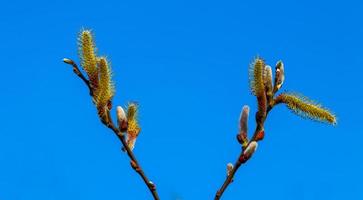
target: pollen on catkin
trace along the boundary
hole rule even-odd
[[[321,105],[314,102],[306,97],[303,96],[298,94],[290,93],[283,93],[276,97],[276,103],[285,103],[290,110],[291,110],[298,115],[314,120],[318,121],[325,122],[335,125],[337,123],[335,115],[333,114],[328,110],[322,107]]]
[[[265,67],[265,63],[264,62],[261,58],[257,57],[250,65],[249,71],[249,75],[250,87],[252,93],[256,96],[262,95],[264,92],[264,84],[263,75]]]
[[[109,101],[111,100],[114,95],[114,91],[115,91],[113,82],[112,81],[112,75],[111,68],[109,63],[105,57],[101,57],[97,59],[97,63],[99,71],[99,86],[96,91],[95,94],[95,101],[97,105],[97,107],[102,107],[106,106]]]
[[[84,30],[80,32],[78,39],[79,56],[81,61],[81,65],[87,74],[89,78],[92,88],[97,88],[98,86],[98,73],[97,64],[96,53],[96,48],[94,43],[93,36],[90,30]]]
[[[131,103],[128,105],[127,114],[127,119],[128,123],[127,132],[127,139],[130,149],[133,149],[136,139],[139,134],[141,129],[138,122],[138,111],[137,104],[133,103]]]

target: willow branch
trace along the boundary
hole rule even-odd
[[[251,157],[252,156],[247,157],[245,156],[246,154],[246,149],[248,148],[242,148],[242,150],[238,158],[235,162],[234,166],[232,170],[228,175],[225,180],[223,184],[220,188],[216,193],[215,198],[215,200],[219,200],[227,188],[233,181],[234,176],[242,164],[246,163]],[[256,118],[256,126],[254,134],[252,137],[252,138],[246,146],[248,147],[249,146],[251,142],[257,142],[257,136],[260,131],[263,130],[264,123],[270,110],[273,108],[269,106],[268,105],[267,111],[265,116],[261,118]]]
[[[112,130],[121,142],[123,146],[123,148],[126,152],[130,160],[131,167],[136,171],[143,180],[145,184],[148,188],[152,195],[154,199],[154,200],[158,200],[160,199],[156,190],[156,186],[153,182],[149,180],[145,173],[142,169],[134,154],[127,144],[125,136],[114,124],[112,121],[111,114],[110,116],[110,112],[108,109],[107,114],[108,121],[102,121],[102,123]],[[64,62],[73,66],[73,72],[86,84],[90,91],[90,94],[93,98],[93,91],[88,79],[83,75],[74,61],[69,59],[63,59]]]

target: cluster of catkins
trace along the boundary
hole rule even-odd
[[[96,52],[96,48],[91,30],[84,30],[79,33],[78,41],[79,55],[82,68],[86,73],[88,77],[86,81],[90,89],[90,94],[98,112],[100,119],[105,125],[109,126],[112,122],[110,111],[112,108],[112,101],[115,91],[115,87],[112,78],[112,72],[110,63],[105,56],[97,56]],[[134,147],[136,139],[139,134],[141,129],[138,122],[138,108],[136,103],[129,103],[127,107],[126,113],[121,106],[117,106],[117,118],[119,129],[122,133],[127,133],[126,141],[131,151]],[[64,62],[74,65],[73,61],[64,58]]]
[[[285,80],[284,65],[281,61],[277,62],[275,69],[275,75],[273,79],[271,66],[265,64],[264,60],[258,57],[254,60],[250,66],[249,80],[251,93],[257,98],[256,127],[253,136],[249,139],[247,133],[247,129],[249,110],[249,106],[244,106],[241,113],[239,123],[239,131],[236,138],[242,147],[242,151],[234,167],[231,163],[227,164],[227,178],[221,188],[216,195],[216,199],[220,198],[226,188],[233,179],[234,174],[240,165],[246,162],[253,154],[257,148],[257,142],[265,137],[264,123],[270,110],[279,104],[284,104],[296,114],[307,118],[332,124],[336,124],[336,117],[328,110],[324,108],[319,104],[297,93],[283,92],[276,96],[276,94],[282,86]],[[87,76],[86,78],[71,59],[63,59],[64,62],[73,66],[74,72],[85,82],[89,89],[92,100],[96,107],[101,122],[113,130],[119,136],[131,159],[131,166],[140,174],[152,193],[155,199],[159,199],[155,189],[155,185],[147,179],[132,153],[137,138],[141,129],[138,122],[138,105],[130,102],[125,110],[119,105],[116,109],[118,129],[113,124],[110,112],[112,108],[112,101],[115,91],[115,87],[112,78],[112,71],[108,59],[104,56],[97,56],[93,35],[90,30],[82,30],[78,38],[79,54],[81,65]]]
[[[273,80],[271,66],[265,64],[264,60],[260,58],[256,58],[250,66],[249,75],[250,89],[253,95],[257,97],[258,107],[255,117],[256,119],[256,129],[254,134],[250,140],[248,139],[247,132],[247,124],[249,112],[249,106],[244,106],[241,112],[239,123],[239,132],[237,135],[237,140],[242,146],[244,150],[240,160],[242,163],[247,161],[250,158],[257,148],[257,141],[264,139],[264,123],[268,113],[275,106],[282,103],[287,105],[288,108],[295,113],[303,117],[318,121],[324,122],[332,124],[336,124],[336,117],[328,110],[324,108],[319,104],[318,104],[304,96],[296,93],[284,92],[276,96],[276,94],[282,86],[285,80],[284,65],[282,61],[278,61],[275,68],[275,76]],[[227,175],[229,175],[233,169],[233,165],[229,162],[227,165]]]

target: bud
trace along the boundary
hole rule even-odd
[[[272,78],[272,71],[270,66],[268,64],[265,68],[264,77],[264,82],[266,94],[268,104],[270,104],[271,101],[273,97],[273,93]]]
[[[64,57],[63,62],[67,64],[73,65],[75,63],[73,61],[67,58],[65,58]]]
[[[242,110],[240,116],[239,131],[239,135],[238,133],[237,138],[240,144],[241,144],[245,147],[247,145],[248,141],[247,135],[248,123],[249,110],[249,106],[245,105]]]
[[[138,166],[134,160],[131,160],[130,163],[132,168],[137,171],[138,170]]]
[[[127,144],[132,151],[135,145],[136,139],[138,136],[141,130],[140,126],[139,126],[137,117],[138,113],[138,109],[136,104],[135,103],[131,103],[128,105],[127,116]]]
[[[156,187],[155,184],[151,181],[149,181],[148,184],[149,188],[154,191],[155,189],[156,191]]]
[[[117,116],[117,121],[119,129],[122,132],[126,132],[127,130],[127,118],[123,108],[121,106],[117,106],[116,110]]]
[[[276,93],[281,87],[283,83],[285,78],[284,73],[284,66],[282,62],[283,61],[278,61],[275,68],[275,73],[274,88],[273,92]]]
[[[232,163],[228,163],[227,166],[227,176],[230,176],[232,172],[234,167]]]
[[[240,132],[244,132],[247,133],[247,131],[248,125],[247,125],[249,113],[249,106],[245,105],[242,110],[240,116],[240,121],[239,126]]]
[[[259,131],[256,135],[255,138],[256,142],[257,141],[263,140],[264,136],[264,130]]]
[[[252,141],[247,147],[245,151],[244,152],[244,157],[249,158],[253,155],[252,154],[256,151],[258,144],[256,141]]]

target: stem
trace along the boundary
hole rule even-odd
[[[246,163],[251,157],[245,157],[245,150],[248,148],[243,149],[242,147],[242,150],[236,162],[235,163],[233,168],[230,174],[228,175],[223,184],[220,188],[216,193],[215,198],[215,200],[219,200],[223,194],[224,192],[233,180],[235,174],[242,164]],[[246,146],[247,148],[252,141],[256,141],[257,143],[256,139],[257,135],[263,128],[265,120],[266,119],[269,112],[272,108],[273,107],[268,106],[267,108],[266,115],[262,118],[260,122],[256,119],[256,128],[254,134],[252,138]]]
[[[132,151],[127,144],[125,137],[125,135],[117,128],[116,127],[112,121],[111,115],[109,110],[107,110],[107,121],[105,121],[101,120],[104,125],[105,125],[112,130],[119,139],[123,145],[123,149],[125,149],[127,154],[130,159],[130,163],[132,168],[138,173],[152,194],[154,200],[160,200],[160,199],[156,190],[156,188],[155,184],[148,179],[137,160],[136,157]],[[76,64],[73,60],[67,59],[62,60],[67,64],[69,64],[73,66],[73,72],[86,84],[89,89],[90,93],[90,96],[93,97],[93,91],[91,86],[89,82],[81,72]]]
[[[146,185],[152,194],[155,200],[159,200],[160,199],[156,190],[156,187],[154,183],[149,180],[144,172],[141,167],[136,158],[134,154],[127,144],[125,137],[125,135],[116,128],[112,121],[110,117],[109,110],[108,112],[109,118],[109,122],[105,125],[109,128],[114,132],[121,142],[125,150],[131,161],[130,162],[131,166],[140,176],[143,180]]]
[[[93,91],[89,81],[82,73],[77,65],[73,60],[65,58],[65,59],[62,60],[67,64],[72,65],[73,68],[73,72],[86,84],[89,89],[90,96],[93,96]]]
[[[227,177],[220,189],[217,192],[215,196],[215,200],[219,200],[229,185],[233,180],[234,176],[238,169],[243,163],[241,162],[240,158],[243,157],[244,151],[242,150],[236,162],[235,163],[231,172]]]

